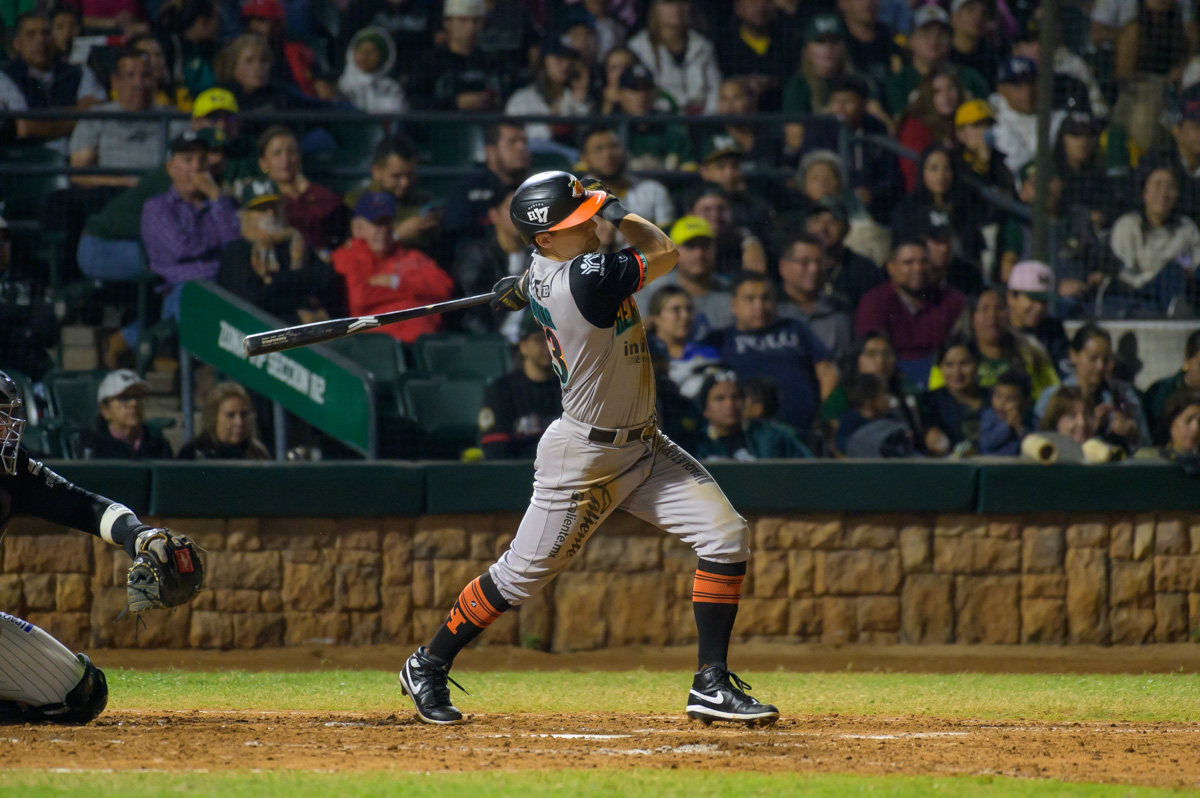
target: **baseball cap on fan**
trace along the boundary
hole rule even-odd
[[[276,183],[268,178],[248,181],[242,191],[240,199],[242,210],[254,210],[271,203],[282,201],[282,196]]]
[[[97,393],[97,401],[100,405],[107,400],[124,395],[135,396],[145,396],[150,390],[150,385],[139,377],[137,373],[129,369],[117,369],[106,375],[99,385]]]
[[[1009,278],[1007,285],[1008,290],[1025,294],[1031,298],[1040,302],[1049,303],[1053,298],[1054,276],[1049,266],[1039,261],[1030,260],[1019,262],[1014,266]]]
[[[619,88],[644,91],[656,89],[653,75],[643,64],[632,64],[621,73],[619,80]]]
[[[677,220],[671,228],[669,236],[673,243],[679,247],[698,238],[714,239],[715,235],[712,228],[708,221],[701,217],[695,216],[685,216]]]
[[[936,24],[941,25],[947,29],[951,27],[949,16],[945,10],[939,6],[935,5],[924,5],[916,11],[913,17],[913,30],[922,28],[928,25]]]
[[[390,192],[376,191],[364,193],[355,206],[354,211],[355,217],[377,222],[381,219],[386,219],[394,218],[396,214],[396,202],[394,197]]]
[[[239,108],[235,96],[226,89],[213,87],[202,92],[196,97],[191,114],[193,118],[201,118],[216,112],[223,112],[231,114],[238,114]]]
[[[839,42],[845,40],[846,34],[844,25],[837,15],[830,13],[822,13],[813,17],[806,26],[804,32],[804,42],[811,42],[817,41],[824,42]]]
[[[1036,80],[1038,72],[1036,63],[1032,59],[1016,56],[1011,56],[1002,63],[998,72],[997,84],[1013,84],[1029,82]]]
[[[258,18],[281,22],[285,20],[286,14],[283,4],[280,0],[249,0],[241,6],[241,17],[246,18]]]
[[[486,10],[484,0],[445,0],[443,15],[445,17],[481,17],[485,16]]]

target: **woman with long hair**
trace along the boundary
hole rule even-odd
[[[896,239],[923,229],[933,212],[943,215],[951,230],[954,252],[971,261],[976,260],[985,243],[971,212],[971,204],[960,182],[959,163],[952,148],[937,143],[923,153],[917,168],[918,180],[912,191],[903,198],[893,212],[891,228]]]
[[[347,218],[346,208],[340,196],[331,190],[309,180],[303,173],[298,140],[291,128],[275,124],[262,133],[258,140],[258,156],[260,170],[275,183],[284,199],[287,223],[299,231],[307,244],[319,253],[326,253],[342,242],[347,234]]]
[[[917,153],[924,153],[934,146],[952,149],[956,143],[954,121],[955,112],[965,98],[965,91],[959,78],[950,70],[941,67],[920,80],[915,98],[899,116],[896,138],[900,144]],[[901,158],[900,163],[906,191],[912,191],[919,184],[917,166],[906,158]]]
[[[1155,442],[1160,448],[1160,453],[1164,458],[1173,459],[1183,456],[1200,456],[1200,399],[1182,394],[1178,394],[1167,403],[1164,415],[1157,428]]]
[[[854,68],[847,54],[845,44],[846,30],[841,20],[836,14],[818,14],[805,28],[804,43],[796,73],[786,82],[783,89],[782,111],[792,113],[812,113],[824,107],[828,99],[828,85],[834,79],[854,74]],[[797,154],[803,145],[804,127],[801,123],[784,125],[785,152]]]
[[[620,91],[620,77],[628,67],[641,62],[632,51],[625,47],[617,47],[609,52],[602,61],[602,89],[600,101],[600,112],[606,115],[616,112],[620,107],[619,103]]]
[[[591,114],[593,108],[585,67],[578,52],[566,47],[556,40],[550,40],[542,49],[533,82],[514,92],[506,104],[505,113],[511,116],[535,115],[567,117]],[[536,142],[546,142],[556,139],[564,142],[572,137],[573,126],[541,123],[528,123],[525,127],[531,146],[536,148]]]
[[[648,12],[646,28],[628,40],[628,47],[654,75],[656,85],[671,97],[684,115],[711,114],[716,112],[719,86],[722,78],[713,44],[708,38],[692,29],[689,3],[684,0],[654,0]]]
[[[261,110],[289,110],[328,107],[327,103],[304,95],[298,90],[279,81],[272,80],[273,53],[267,38],[255,33],[245,33],[233,38],[217,55],[214,63],[216,83],[233,93],[238,103],[239,113]]]
[[[907,381],[898,367],[896,353],[886,333],[875,329],[866,333],[858,342],[851,360],[852,366],[850,373],[844,381],[832,391],[821,407],[820,418],[829,430],[828,440],[832,440],[839,419],[850,407],[846,389],[860,374],[871,374],[877,376],[885,383],[890,403],[890,416],[905,424],[913,434],[915,441],[923,440],[922,426],[919,414],[915,387]]]
[[[231,382],[223,382],[215,386],[206,396],[202,409],[202,431],[191,441],[185,444],[178,454],[178,459],[205,459],[269,460],[272,456],[259,439],[255,414],[250,396],[241,385]]]
[[[978,348],[972,338],[962,335],[950,337],[941,348],[936,361],[946,382],[943,386],[927,392],[920,399],[921,414],[925,430],[925,452],[935,456],[946,456],[963,444],[977,448],[980,414],[989,401],[989,390],[979,385],[979,367],[981,356]]]

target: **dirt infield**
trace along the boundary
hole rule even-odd
[[[175,771],[179,770],[452,771],[642,767],[892,775],[992,775],[1177,787],[1200,787],[1199,724],[1065,723],[1057,724],[938,720],[925,718],[872,719],[833,716],[789,718],[768,729],[747,730],[740,727],[706,727],[682,717],[597,714],[554,715],[520,714],[475,716],[468,725],[437,729],[417,724],[409,713],[388,714],[166,711],[114,711],[83,728],[0,726],[0,768]]]

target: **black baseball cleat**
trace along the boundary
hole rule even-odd
[[[439,725],[452,725],[461,723],[465,720],[462,712],[455,707],[450,700],[449,683],[453,684],[465,693],[464,689],[448,675],[449,665],[435,659],[423,645],[407,659],[399,675],[402,693],[411,698],[419,718],[423,723]]]
[[[707,725],[715,721],[742,723],[751,726],[772,724],[780,717],[776,706],[761,703],[746,693],[753,688],[727,669],[724,663],[717,663],[704,668],[695,675],[692,687],[689,692],[686,713],[690,718],[700,720]]]

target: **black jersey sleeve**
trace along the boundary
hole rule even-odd
[[[616,319],[618,310],[623,302],[643,287],[645,283],[647,264],[645,256],[636,248],[630,247],[611,254],[593,253],[576,258],[569,266],[569,283],[571,292],[582,315],[593,325],[600,328],[612,327]]]
[[[89,492],[72,483],[33,458],[23,448],[18,451],[17,474],[0,476],[0,485],[9,495],[10,515],[31,515],[64,526],[100,536],[102,519],[110,508],[122,506],[111,500]],[[127,520],[136,522],[136,518],[130,514]]]

